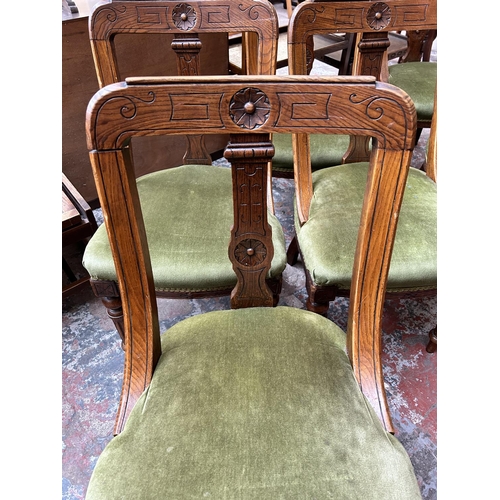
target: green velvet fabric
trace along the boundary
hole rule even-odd
[[[384,430],[367,400],[362,396],[345,352],[345,335],[339,327],[319,315],[295,308],[279,307],[275,308],[255,308],[210,312],[181,321],[162,336],[162,354],[151,384],[134,408],[122,433],[110,441],[97,461],[86,496],[87,500],[121,499],[142,500],[170,499],[265,500],[321,499],[404,500],[422,498],[408,455],[399,441]]]
[[[418,120],[431,121],[433,112],[435,92],[437,81],[437,63],[427,62],[414,62],[397,64],[389,66],[389,75],[388,82],[406,91],[413,101],[415,105]]]
[[[349,145],[349,136],[338,135],[310,134],[311,164],[313,171],[342,163],[342,158],[346,151]],[[273,143],[275,147],[275,154],[273,158],[273,171],[293,172],[292,134],[273,134]]]
[[[235,286],[237,280],[228,256],[228,246],[230,238],[230,229],[233,223],[232,181],[230,168],[207,165],[185,165],[145,175],[137,180],[138,187],[149,246],[156,290],[179,291],[213,290]],[[88,244],[84,254],[83,263],[93,279],[116,280],[116,274],[105,226],[101,225]],[[272,227],[274,254],[270,276],[279,277],[286,265],[285,239],[280,222],[270,213],[267,218]]]
[[[356,163],[324,169],[313,174],[313,186],[314,194],[310,209],[310,219],[300,228],[296,217],[295,227],[305,266],[309,271],[315,284],[326,286],[335,286],[341,289],[349,289],[351,282],[355,248],[368,169],[368,163]],[[437,287],[437,185],[421,171],[411,167],[409,174],[400,214],[388,279],[387,290],[431,289]]]

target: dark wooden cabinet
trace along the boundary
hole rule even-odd
[[[97,195],[88,154],[85,133],[85,115],[88,102],[98,89],[88,34],[88,14],[97,0],[74,0],[79,12],[68,19],[62,19],[62,170],[71,180],[78,191],[94,209],[98,204]],[[135,76],[176,75],[176,60],[167,58],[169,51],[162,48],[168,47],[173,37],[159,34],[154,36],[150,35],[121,35],[116,37],[116,47],[119,54],[124,51],[128,56],[118,60],[126,60],[127,64],[120,68],[122,77]],[[163,137],[135,138],[133,145],[137,176],[181,164],[182,160],[185,138],[180,137]],[[211,75],[226,74],[229,66],[227,34],[213,34],[200,37],[203,44],[201,55],[201,69],[203,74]],[[227,136],[211,136],[206,142],[210,153],[219,152],[227,143]]]

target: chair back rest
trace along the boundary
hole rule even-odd
[[[200,75],[200,51],[202,47],[198,35],[208,33],[229,33],[248,32],[255,33],[257,37],[256,63],[249,74],[275,74],[279,30],[277,14],[272,4],[266,0],[238,0],[238,2],[213,0],[199,0],[184,2],[176,0],[150,0],[130,1],[125,0],[101,3],[96,6],[89,17],[89,36],[100,87],[122,80],[118,68],[113,40],[116,35],[122,33],[153,34],[166,33],[174,36],[172,46],[177,58],[178,76]]]
[[[233,180],[234,222],[232,229],[228,228],[228,255],[237,276],[237,284],[231,297],[231,307],[272,306],[272,296],[265,282],[273,254],[271,228],[267,221],[267,195],[266,168],[275,152],[269,136],[275,133],[310,133],[367,135],[373,137],[372,154],[354,267],[348,327],[349,351],[354,368],[363,389],[370,390],[370,373],[363,378],[363,356],[375,356],[372,346],[380,342],[380,327],[386,281],[398,215],[414,144],[416,117],[414,106],[407,94],[392,85],[376,82],[373,77],[237,76],[222,77],[180,77],[134,78],[104,87],[93,98],[88,106],[86,124],[88,149],[114,260],[123,304],[126,349],[124,384],[128,391],[129,408],[133,406],[149,382],[160,353],[159,328],[151,265],[134,172],[133,158],[128,145],[132,137],[149,135],[230,133],[230,141],[224,154],[231,164]]]
[[[362,1],[313,0],[301,3],[294,9],[289,25],[288,36],[289,74],[300,75],[307,74],[314,58],[313,36],[334,33],[357,33],[358,42],[355,48],[355,56],[352,71],[354,75],[370,75],[381,81],[388,81],[384,74],[384,68],[387,64],[387,50],[389,46],[388,31],[394,31],[428,29],[437,29],[437,0],[416,0],[410,3],[405,0],[388,0],[384,2]],[[312,193],[312,183],[308,136],[294,134],[293,140],[294,156],[294,177],[301,188],[297,190],[300,223],[307,221]],[[351,136],[351,144],[343,159],[345,163],[365,160],[369,157],[368,139]]]
[[[165,34],[174,36],[170,47],[177,62],[177,75],[182,76],[193,76],[201,74],[200,53],[203,47],[199,35],[219,33],[242,33],[245,38],[246,68],[249,74],[275,74],[279,31],[277,14],[272,4],[267,0],[239,0],[235,2],[228,0],[199,0],[184,2],[176,0],[147,0],[131,1],[125,0],[100,3],[95,6],[89,18],[89,37],[97,76],[100,87],[123,80],[126,75],[120,75],[114,39],[117,34]],[[190,136],[187,143],[187,150],[184,156],[184,163],[212,164],[212,160],[202,136]]]
[[[310,38],[314,35],[334,33],[355,33],[363,35],[356,48],[357,56],[354,61],[353,74],[360,75],[370,75],[380,79],[384,59],[389,45],[388,32],[392,31],[437,29],[437,0],[416,0],[410,3],[405,0],[388,0],[384,2],[362,1],[312,0],[298,5],[294,10],[289,24],[288,37],[288,52],[291,74],[306,74],[308,62],[312,56]]]

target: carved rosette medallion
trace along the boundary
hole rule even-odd
[[[179,30],[187,31],[191,29],[195,26],[197,17],[196,12],[192,6],[186,3],[181,3],[176,6],[173,10],[172,14],[172,18],[175,25]]]
[[[385,29],[389,24],[391,20],[391,11],[390,7],[386,4],[382,2],[377,2],[371,6],[367,13],[366,19],[368,24],[372,29],[377,31]]]
[[[235,258],[241,265],[248,266],[255,266],[261,264],[267,256],[267,250],[265,246],[261,241],[253,239],[247,239],[241,241],[236,247],[234,253]]]
[[[266,122],[269,116],[270,108],[270,103],[268,98],[265,93],[256,88],[247,88],[239,91],[235,94],[231,100],[230,107],[230,111],[231,117],[234,123],[242,128],[251,129],[258,128]]]

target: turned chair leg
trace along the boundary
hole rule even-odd
[[[122,303],[118,288],[116,283],[105,281],[91,280],[91,286],[96,297],[100,298],[106,309],[108,317],[112,320],[122,341],[121,344],[123,350],[125,345],[124,320]]]
[[[429,353],[433,353],[436,352],[437,348],[437,327],[432,329],[429,333],[429,341],[426,347],[426,351]]]

